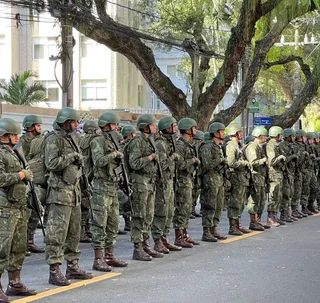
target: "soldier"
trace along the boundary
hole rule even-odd
[[[119,188],[118,182],[119,177],[116,173],[115,169],[120,166],[121,159],[123,159],[123,153],[117,150],[117,147],[113,141],[111,136],[114,134],[117,140],[117,130],[120,119],[117,114],[110,112],[105,112],[100,115],[98,124],[103,134],[94,138],[90,143],[91,154],[93,165],[93,176],[92,186],[93,194],[91,227],[92,239],[95,257],[94,258],[93,269],[106,272],[111,271],[111,266],[118,267],[126,267],[128,263],[114,257],[114,247],[119,228],[119,202],[117,193]]]
[[[5,294],[2,289],[1,280],[0,281],[0,302],[10,302],[7,296],[25,296],[36,295],[36,291],[28,289],[20,280],[20,274],[27,247],[27,224],[30,212],[27,206],[26,194],[27,188],[26,182],[32,181],[32,171],[24,169],[22,163],[13,150],[14,145],[18,143],[19,139],[18,135],[22,132],[18,123],[9,118],[2,118],[0,122],[0,214],[1,233],[0,240],[1,244],[0,249],[0,279],[6,269],[7,270],[9,283]]]
[[[200,243],[192,239],[187,233],[189,219],[192,211],[192,192],[194,184],[194,174],[197,168],[200,164],[200,160],[196,157],[196,153],[192,143],[192,137],[196,135],[196,129],[197,125],[196,121],[190,118],[183,118],[178,123],[178,128],[182,136],[177,140],[176,151],[178,155],[177,170],[177,182],[175,190],[175,198],[176,206],[173,221],[175,232],[175,245],[185,248],[191,248],[195,245],[199,245]]]
[[[120,207],[124,221],[125,221],[124,231],[131,231],[131,215],[132,211],[131,207],[130,202],[127,196],[122,192],[122,196],[123,200],[122,206]],[[136,128],[131,125],[127,125],[122,128],[121,133],[123,137],[124,140],[123,145],[123,152],[125,155],[127,147],[127,146],[130,141],[136,136]],[[127,169],[128,173],[129,171],[129,164],[125,162]],[[119,200],[121,200],[120,198],[119,196]]]
[[[100,129],[98,124],[98,120],[89,120],[84,123],[83,127],[84,135],[80,138],[79,143],[83,157],[84,162],[84,166],[88,181],[91,184],[93,177],[93,166],[91,154],[90,144],[93,138],[97,137],[100,133]],[[81,197],[81,227],[80,242],[85,243],[92,243],[91,236],[89,219],[90,201],[84,194]]]
[[[49,283],[58,286],[65,286],[70,284],[69,279],[91,279],[93,275],[80,269],[78,263],[80,256],[79,244],[80,236],[81,206],[81,193],[80,184],[82,155],[79,152],[79,148],[76,141],[77,137],[73,136],[73,132],[77,129],[80,116],[76,110],[71,108],[62,108],[58,113],[56,120],[59,130],[55,130],[46,137],[44,142],[45,154],[45,163],[46,167],[49,172],[48,187],[48,195],[47,202],[50,206],[45,240],[46,246],[46,251],[45,255],[47,263],[50,267]],[[63,275],[60,268],[64,258],[67,260],[67,265],[66,276]]]
[[[202,215],[197,212],[196,209],[197,202],[200,194],[200,184],[195,184],[193,188],[192,196],[193,200],[191,219],[195,219],[197,217],[202,217]],[[204,140],[204,134],[202,131],[198,130],[197,129],[196,134],[192,139],[194,143],[193,144],[196,150],[196,151],[198,155],[198,150],[200,146]],[[195,180],[200,180],[200,178],[195,178]],[[198,173],[198,172],[199,171],[195,172]]]
[[[295,174],[294,187],[294,193],[292,201],[292,215],[298,218],[304,217],[308,217],[308,214],[311,213],[306,207],[309,194],[309,189],[310,177],[309,173],[307,169],[307,163],[309,160],[309,154],[306,150],[306,146],[305,143],[307,139],[305,130],[296,130],[296,139],[294,144],[296,149],[299,156],[297,165],[297,169]],[[300,203],[302,207],[302,212],[300,212],[298,208]]]
[[[228,206],[229,230],[229,234],[238,236],[246,233],[250,233],[250,231],[241,226],[240,221],[241,216],[244,209],[246,196],[247,187],[249,186],[249,179],[248,172],[251,168],[251,166],[247,160],[245,160],[241,150],[241,141],[243,138],[243,130],[239,125],[233,124],[228,127],[228,135],[230,136],[230,140],[226,146],[226,156],[227,162],[231,176],[230,183],[231,181],[231,188],[229,201]]]
[[[286,164],[286,156],[282,155],[279,146],[279,142],[281,142],[283,134],[283,129],[278,126],[272,126],[269,130],[269,135],[271,138],[267,144],[266,149],[268,159],[270,179],[270,191],[268,207],[268,224],[271,226],[275,226],[275,223],[279,223],[281,225],[286,225],[286,223],[277,217],[277,213],[279,210],[282,197],[283,174],[283,170]]]
[[[308,199],[307,208],[312,214],[316,213],[320,212],[314,208],[314,201],[316,200],[318,193],[317,173],[318,164],[317,163],[319,159],[318,157],[317,159],[317,151],[315,143],[316,135],[314,132],[308,132],[307,135],[306,149],[310,155],[307,168],[309,172],[310,177],[309,188],[309,195]]]
[[[163,187],[163,191],[158,183],[156,184],[155,212],[151,228],[152,236],[155,243],[154,250],[155,250],[161,253],[167,254],[171,251],[182,251],[181,247],[174,245],[169,242],[169,238],[174,212],[174,193],[175,161],[179,160],[175,148],[176,142],[177,122],[174,117],[168,116],[161,119],[158,124],[158,128],[163,134],[156,139],[156,145],[159,155],[165,186]],[[165,198],[163,195],[164,192]]]
[[[37,137],[41,136],[42,126],[42,122],[41,118],[37,115],[26,115],[22,123],[25,133],[21,136],[20,141],[22,144],[23,151],[28,161],[30,160],[30,152],[31,142]],[[28,244],[27,251],[33,253],[42,253],[46,250],[35,245],[34,241],[34,237],[39,220],[38,216],[34,210],[32,210],[30,217],[28,221]],[[40,195],[45,197],[45,193]],[[37,192],[39,194],[40,189],[38,189]],[[45,180],[45,176],[43,175],[43,179]],[[31,170],[34,167],[30,166]]]
[[[132,202],[133,209],[131,235],[131,239],[134,244],[133,259],[143,261],[150,261],[154,258],[162,258],[163,254],[151,249],[149,241],[149,236],[154,215],[155,193],[155,182],[157,178],[157,162],[159,161],[159,157],[153,147],[154,134],[156,131],[156,119],[150,114],[141,114],[137,120],[137,127],[141,132],[140,136],[135,137],[128,145],[125,156],[128,160],[131,172],[132,187],[133,191]]]
[[[266,179],[268,171],[267,162],[268,160],[263,150],[262,145],[265,144],[268,132],[263,126],[259,126],[254,128],[251,135],[255,138],[254,141],[250,141],[244,149],[243,152],[246,158],[250,164],[252,168],[253,186],[254,184],[255,191],[251,191],[248,202],[248,210],[250,217],[250,222],[249,229],[256,231],[264,231],[268,226],[261,223],[261,219],[263,211],[265,206],[266,196]]]
[[[286,222],[291,223],[298,220],[297,218],[290,216],[289,209],[291,207],[291,203],[294,191],[294,177],[296,169],[297,161],[298,156],[295,153],[293,144],[295,140],[295,131],[290,128],[286,128],[283,132],[283,141],[279,143],[279,147],[281,152],[286,158],[286,168],[284,171],[284,176],[282,188],[282,199],[280,205],[280,210],[281,214],[280,219]]]
[[[319,160],[317,162],[317,181],[319,185],[320,183],[320,133],[318,133],[320,132],[316,133],[315,146],[317,153],[317,157]],[[320,190],[318,190],[317,199],[316,197],[317,203],[317,210],[320,211]]]
[[[202,222],[203,230],[202,241],[215,242],[219,239],[226,239],[226,236],[219,234],[218,229],[224,201],[224,180],[223,171],[225,168],[227,160],[224,157],[221,144],[222,145],[224,138],[225,125],[219,122],[215,122],[210,125],[209,132],[212,140],[209,140],[201,146],[199,152],[201,164],[202,183],[201,194],[204,198],[201,198],[202,206]]]

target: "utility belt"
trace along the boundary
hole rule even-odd
[[[135,179],[135,176],[139,178],[143,179],[143,181],[147,181],[149,183],[155,183],[156,179],[156,175],[149,175],[139,171],[137,171],[132,174],[132,179]]]

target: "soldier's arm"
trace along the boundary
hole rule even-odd
[[[104,138],[102,137],[98,137],[91,140],[90,145],[91,155],[94,166],[99,167],[104,167],[110,163],[114,158],[115,160],[115,155],[113,151],[111,151],[107,152],[104,147],[105,145]]]
[[[17,183],[21,182],[21,180],[18,172],[14,173],[10,173],[6,172],[7,168],[6,170],[5,159],[4,161],[5,154],[2,152],[0,152],[0,187],[7,187]]]
[[[246,147],[245,154],[246,152],[246,157],[248,161],[254,169],[265,164],[265,162],[264,160],[260,158],[258,159],[257,155],[256,146],[255,144],[250,144]]]
[[[245,161],[241,159],[237,159],[236,156],[238,152],[238,150],[231,144],[227,144],[226,149],[226,153],[227,163],[229,167],[235,169],[243,167],[246,165],[246,161]]]
[[[181,144],[177,143],[176,150],[177,148],[176,152],[179,156],[179,160],[177,162],[177,169],[180,170],[185,170],[192,166],[194,166],[195,160],[191,158],[192,159],[185,159],[184,148],[185,147]]]
[[[164,140],[156,140],[156,146],[159,156],[161,166],[162,170],[167,170],[170,166],[173,160],[170,156],[166,154],[166,147],[165,142],[162,141]]]
[[[63,169],[75,161],[75,157],[74,154],[61,154],[61,152],[59,146],[60,146],[59,142],[60,138],[53,134],[45,139],[45,164],[48,170],[54,172],[62,171]]]
[[[220,165],[223,160],[223,159],[220,155],[220,151],[217,150],[217,153],[213,154],[212,144],[204,144],[200,149],[199,153],[200,157],[201,164],[202,168],[204,171],[208,171],[214,169]]]
[[[279,165],[282,161],[280,157],[281,156],[278,156],[276,157],[274,149],[270,144],[267,144],[266,151],[267,149],[267,154],[269,161],[269,166],[271,167],[275,167],[279,166]]]
[[[143,156],[142,152],[143,148],[139,139],[140,138],[137,138],[130,142],[128,148],[129,159],[129,163],[130,167],[134,170],[140,170],[144,167],[148,165],[150,162],[149,155],[147,156]]]

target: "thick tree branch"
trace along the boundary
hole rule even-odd
[[[282,2],[284,1],[282,0],[270,0],[262,4],[261,8],[261,12],[262,16],[264,16],[268,14],[274,9]]]

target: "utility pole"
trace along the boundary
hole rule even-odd
[[[193,74],[192,83],[192,105],[195,109],[195,112],[197,112],[197,106],[200,94],[199,83],[199,57],[198,48],[195,47],[194,49],[193,64],[193,69],[192,76]]]
[[[296,101],[297,98],[300,90],[300,79],[299,66],[297,62],[295,60],[294,64],[295,64],[293,79],[293,89],[294,87],[293,101]],[[299,47],[299,25],[297,21],[294,25],[295,30],[294,33],[294,50],[297,51]],[[299,119],[293,126],[294,129],[297,130],[299,129]]]

